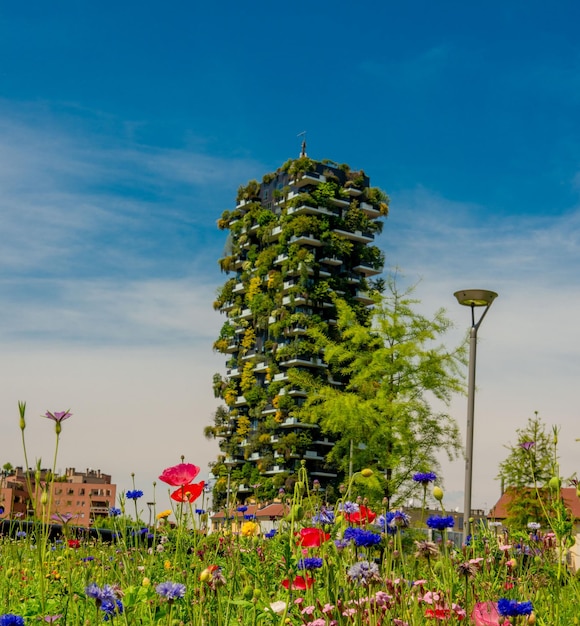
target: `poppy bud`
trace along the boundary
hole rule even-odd
[[[555,491],[559,491],[561,484],[559,477],[555,476],[553,476],[549,481],[548,485],[551,490]]]
[[[48,502],[48,493],[45,489],[42,493],[40,501],[43,506],[47,504]]]
[[[444,494],[442,489],[440,487],[436,486],[433,489],[432,494],[435,499],[441,502],[443,498]]]
[[[363,477],[368,478],[372,476],[374,472],[373,471],[373,470],[369,468],[366,468],[362,470],[361,473]]]

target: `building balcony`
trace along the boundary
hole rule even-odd
[[[322,182],[326,182],[326,178],[324,175],[314,172],[310,172],[289,181],[289,185],[295,187],[299,188],[304,187],[310,185],[317,185]]]
[[[240,294],[245,292],[245,286],[242,281],[235,284],[232,291],[235,294]]]
[[[241,357],[244,362],[253,358],[257,355],[257,353],[255,349],[250,349]]]
[[[285,329],[284,333],[288,336],[293,336],[304,335],[308,333],[307,329],[299,326],[296,326]]]
[[[370,297],[368,293],[360,291],[357,291],[355,297],[354,295],[354,299],[366,305],[369,305],[374,304],[374,299]]]
[[[381,215],[379,210],[375,209],[371,204],[364,202],[360,202],[359,208],[364,212],[366,216],[372,219],[376,219]]]
[[[298,207],[289,207],[287,211],[288,215],[316,215],[331,216],[335,214],[326,208],[319,206],[315,207],[304,204]]]
[[[281,303],[285,306],[299,306],[304,305],[309,301],[303,296],[298,295],[294,296],[284,296]]]
[[[344,190],[350,197],[357,197],[361,195],[363,191],[355,187],[345,187]]]
[[[254,366],[253,371],[256,373],[263,373],[267,371],[268,369],[268,364],[264,362],[259,362]]]
[[[366,276],[372,276],[380,274],[383,270],[376,269],[366,265],[361,264],[354,267],[353,270],[357,272]]]
[[[285,262],[288,261],[288,257],[289,258],[287,254],[281,254],[277,256],[273,263],[275,265],[281,265]]]
[[[350,204],[351,203],[347,200],[339,198],[330,198],[329,201],[335,206],[342,208],[349,208]]]
[[[332,232],[338,234],[347,239],[361,243],[367,244],[374,241],[374,237],[371,233],[359,231],[347,231],[339,229],[332,229]]]
[[[284,466],[279,465],[275,465],[270,469],[265,471],[264,474],[267,475],[273,475],[281,473],[288,471]]]
[[[322,359],[315,357],[294,357],[296,358],[291,358],[284,361],[280,362],[280,365],[288,367],[297,366],[319,368],[328,368],[328,365],[322,361]]]
[[[237,340],[231,340],[229,344],[227,346],[224,352],[227,353],[232,354],[238,352],[240,348],[240,346]]]
[[[253,317],[253,313],[252,313],[251,309],[247,308],[242,310],[239,316],[239,319],[249,320]]]
[[[315,471],[311,471],[310,470],[309,475],[313,477],[327,478],[334,479],[332,478],[337,478],[338,474],[331,472]]]
[[[281,226],[276,226],[270,231],[269,241],[276,241],[279,237],[283,230]]]
[[[304,235],[293,236],[290,240],[289,244],[308,245],[318,247],[323,246],[322,242],[311,234],[302,234]]]
[[[288,393],[289,396],[296,397],[307,397],[308,393],[304,390],[300,389],[291,389]]]
[[[235,402],[235,406],[242,406],[246,404],[246,400],[244,396],[243,395],[237,397]]]
[[[281,372],[274,375],[273,380],[275,382],[280,382],[287,381],[288,377],[287,372]]]
[[[241,374],[238,368],[237,367],[235,368],[231,368],[226,370],[226,375],[231,378],[236,378],[241,376]]]
[[[278,410],[271,405],[267,405],[261,412],[262,417],[263,416],[272,415],[276,413],[277,411]]]
[[[280,428],[300,427],[317,429],[319,427],[315,424],[311,424],[300,422],[298,418],[294,417],[288,417],[284,422],[280,424]]]
[[[343,260],[337,257],[325,257],[320,260],[320,262],[330,266],[338,266],[342,264]]]
[[[308,450],[304,452],[304,459],[311,460],[315,460],[324,461],[326,457],[319,455],[316,451]]]

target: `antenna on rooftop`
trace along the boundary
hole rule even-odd
[[[303,138],[301,146],[301,150],[300,157],[305,157],[307,156],[306,151],[306,132],[308,131],[303,131],[296,136],[300,137],[304,137]]]

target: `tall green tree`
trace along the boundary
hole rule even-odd
[[[370,325],[359,322],[354,310],[344,301],[336,299],[338,336],[332,338],[319,330],[310,331],[335,380],[344,381],[341,386],[315,378],[308,373],[291,370],[290,378],[310,392],[300,414],[301,418],[318,423],[323,431],[334,434],[338,440],[329,457],[347,474],[351,460],[355,471],[366,466],[375,467],[385,478],[385,494],[390,503],[401,502],[413,494],[417,486],[412,480],[413,473],[421,471],[437,471],[439,467],[438,457],[442,451],[453,459],[461,452],[458,425],[445,410],[455,392],[464,392],[465,343],[451,351],[441,344],[441,339],[452,325],[441,309],[430,318],[420,314],[415,307],[420,302],[412,297],[413,288],[400,293],[394,277],[387,281],[386,295],[377,296]]]

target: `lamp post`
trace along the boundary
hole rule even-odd
[[[475,382],[476,362],[477,331],[495,298],[499,295],[493,291],[483,290],[461,290],[454,293],[460,305],[471,307],[471,320],[468,379],[468,401],[466,435],[465,466],[464,510],[463,537],[465,542],[470,533],[471,499],[472,489],[473,449],[474,427]],[[486,307],[477,323],[475,319],[475,307]]]

